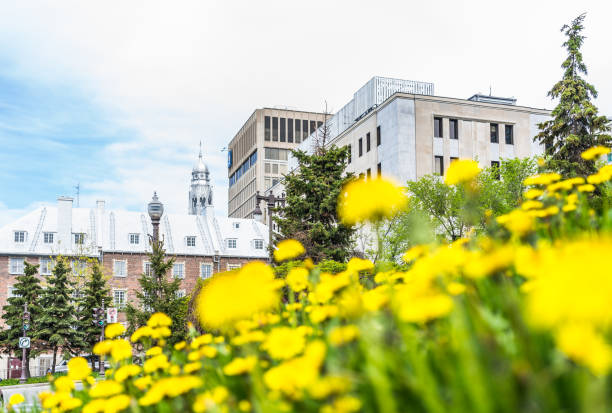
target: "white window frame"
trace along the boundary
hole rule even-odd
[[[25,259],[21,258],[10,257],[9,260],[9,274],[14,275],[23,275],[24,273],[25,267],[24,260]],[[15,263],[19,263],[16,266]]]
[[[213,273],[213,264],[211,263],[201,263],[200,266],[200,278],[203,279],[208,279],[212,277]],[[204,273],[203,268],[205,267],[209,268],[209,272],[208,276],[204,276]]]
[[[122,310],[127,304],[128,293],[127,289],[113,289],[113,304],[118,310]],[[116,293],[118,293],[119,292],[123,292],[124,296],[123,297],[123,302],[121,305],[117,305],[116,297]]]
[[[73,240],[75,245],[85,245],[86,235],[85,233],[73,233]],[[77,241],[79,238],[81,242],[77,242]]]
[[[53,232],[43,232],[43,243],[46,244],[53,244],[55,240],[55,233]],[[48,236],[50,236],[51,240],[49,243],[48,239]]]
[[[234,222],[233,223],[233,228],[235,229],[239,229],[240,227],[240,222],[236,222],[238,221]]]
[[[226,241],[227,248],[230,249],[236,249],[237,247],[237,238],[228,238]],[[233,242],[233,246],[231,246],[232,244]]]
[[[152,275],[153,269],[152,271],[152,266],[151,262],[147,261],[148,260],[143,260],[142,263],[142,271],[145,275],[149,276]],[[149,266],[149,272],[147,272],[147,263]]]
[[[127,277],[128,271],[128,267],[127,260],[123,260],[113,259],[113,276],[116,277],[120,277],[124,278]],[[117,271],[117,263],[118,263],[120,262],[124,263],[125,267],[124,266],[125,273],[123,274],[118,274]]]
[[[39,258],[39,273],[42,275],[51,275],[54,267],[54,260],[51,258]]]
[[[13,240],[14,242],[19,244],[23,244],[27,242],[27,231],[19,230],[15,230],[13,233]],[[22,234],[24,236],[22,237],[18,237],[18,234]],[[17,238],[24,238],[19,240]]]
[[[177,290],[177,297],[180,298],[184,298],[186,295],[186,290],[184,289],[179,289],[181,290]]]
[[[185,279],[185,262],[175,262],[173,265],[172,270],[172,274],[173,278],[184,279]],[[182,266],[182,274],[177,274],[176,270],[177,266]]]
[[[185,239],[185,245],[188,247],[195,247],[196,245],[196,236],[186,236]],[[190,245],[190,239],[193,240],[193,245]]]
[[[237,269],[240,269],[242,266],[242,264],[238,263],[239,264],[232,263],[228,263],[227,266],[227,270],[229,271]]]
[[[16,297],[19,296],[13,293],[14,287],[14,285],[9,285],[11,286],[7,286],[7,301],[8,299],[9,298]]]
[[[128,236],[128,240],[130,245],[139,245],[140,243],[140,234],[138,233],[130,233]],[[137,242],[132,242],[135,240]]]
[[[87,263],[84,261],[76,259],[77,260],[72,260],[70,263],[71,271],[72,269],[73,274],[78,275],[83,275],[87,268]]]
[[[254,249],[259,250],[263,250],[264,248],[264,240],[262,239],[254,239],[253,241],[253,245]],[[258,243],[260,243],[261,247],[258,248]]]

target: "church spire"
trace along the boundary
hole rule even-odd
[[[188,210],[190,215],[206,215],[208,209],[212,209],[212,187],[210,183],[209,171],[207,166],[204,162],[202,152],[202,143],[200,140],[198,159],[193,168],[189,196],[189,203]]]

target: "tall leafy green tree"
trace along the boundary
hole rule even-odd
[[[606,116],[598,116],[598,110],[591,100],[597,97],[597,92],[594,86],[587,82],[582,76],[587,74],[587,68],[580,50],[585,38],[582,34],[585,13],[572,20],[571,25],[564,25],[560,30],[566,35],[567,39],[563,44],[569,54],[561,66],[564,70],[563,78],[552,87],[548,94],[553,99],[559,99],[559,103],[552,112],[552,119],[538,125],[542,131],[533,139],[544,144],[548,162],[548,167],[561,173],[566,176],[584,176],[594,173],[596,169],[594,161],[582,159],[580,155],[584,150],[597,145],[610,146],[612,142],[609,134],[610,128]]]
[[[25,267],[24,274],[16,277],[17,282],[13,285],[12,296],[7,299],[7,304],[3,308],[3,312],[2,317],[7,327],[0,334],[0,345],[5,352],[19,356],[22,354],[19,348],[19,337],[23,336],[23,323],[24,305],[27,304],[27,309],[30,314],[30,328],[27,332],[31,339],[31,348],[26,350],[26,377],[30,377],[29,361],[31,356],[40,350],[40,344],[36,338],[38,334],[38,320],[40,316],[41,309],[39,305],[39,301],[42,291],[39,278],[37,276],[38,266],[30,264],[24,260]]]
[[[167,339],[171,344],[184,340],[187,334],[188,297],[179,297],[180,279],[169,279],[168,272],[173,268],[174,258],[166,259],[162,241],[151,241],[152,251],[149,255],[151,270],[149,274],[143,273],[138,281],[142,289],[136,293],[139,303],[138,307],[129,302],[126,308],[127,319],[129,324],[129,332],[133,332],[139,327],[145,325],[152,314],[156,312],[163,312],[172,319],[172,336]]]
[[[41,301],[41,313],[38,325],[38,336],[45,344],[46,348],[53,351],[52,370],[54,374],[57,360],[57,353],[61,349],[65,357],[83,347],[77,332],[77,321],[74,304],[72,299],[73,287],[70,279],[71,269],[66,259],[59,256],[52,273],[47,280],[47,288],[43,290]]]
[[[304,245],[308,256],[317,261],[328,259],[339,261],[345,261],[351,254],[353,244],[351,240],[354,233],[354,228],[343,225],[338,218],[337,207],[338,197],[344,184],[355,177],[352,173],[345,173],[345,168],[348,157],[348,147],[340,148],[333,146],[326,148],[321,146],[315,150],[314,154],[310,155],[302,151],[293,151],[293,155],[299,163],[299,169],[285,176],[286,206],[279,209],[279,216],[275,216],[282,238],[291,238],[296,239]]]
[[[94,308],[108,308],[112,301],[109,287],[99,264],[96,262],[91,266],[91,270],[84,285],[82,298],[79,301],[78,316],[78,326],[77,333],[79,336],[80,342],[83,346],[82,350],[91,354],[94,345],[99,341],[101,333],[101,328],[94,319]]]

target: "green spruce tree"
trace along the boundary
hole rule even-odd
[[[40,344],[36,338],[38,331],[38,322],[40,315],[41,309],[38,304],[42,291],[39,278],[37,276],[38,266],[30,264],[24,260],[25,267],[24,274],[16,277],[16,282],[13,286],[12,296],[7,299],[8,304],[3,307],[3,312],[2,317],[6,325],[6,329],[0,332],[0,345],[6,353],[19,357],[21,356],[21,351],[19,348],[19,337],[23,336],[24,312],[24,305],[27,304],[27,309],[30,314],[30,327],[27,333],[31,340],[31,348],[26,350],[26,377],[30,377],[29,361],[40,349]]]
[[[348,147],[340,148],[333,146],[327,148],[324,143],[316,147],[312,156],[302,151],[293,151],[293,155],[299,163],[299,169],[285,176],[286,205],[279,209],[279,215],[274,217],[279,227],[280,239],[289,238],[297,239],[304,245],[307,255],[318,262],[327,259],[339,261],[345,261],[351,254],[353,244],[352,239],[355,230],[340,223],[337,212],[338,197],[344,184],[354,178],[353,174],[344,172],[349,154]]]
[[[152,314],[158,312],[166,313],[172,320],[172,335],[168,340],[171,344],[184,340],[187,334],[188,297],[179,297],[179,291],[181,284],[181,279],[170,279],[169,271],[173,268],[174,258],[166,259],[162,241],[151,241],[152,251],[149,255],[151,269],[149,274],[143,273],[139,280],[141,288],[136,294],[140,306],[135,306],[128,302],[126,313],[129,325],[128,332],[133,332],[139,327],[145,325]]]
[[[76,330],[77,322],[72,296],[73,288],[70,280],[71,268],[65,258],[58,257],[52,273],[47,280],[47,287],[43,292],[41,300],[41,314],[38,324],[38,338],[44,342],[47,349],[53,352],[52,371],[54,374],[58,351],[62,351],[66,357],[83,347]]]
[[[79,341],[83,346],[82,350],[87,353],[92,353],[93,346],[100,340],[101,332],[101,326],[94,319],[94,308],[108,308],[111,304],[112,300],[107,282],[97,261],[91,267],[91,271],[86,280],[84,285],[82,298],[79,301],[78,316],[78,326],[77,333],[79,336]]]
[[[547,95],[554,99],[559,99],[559,103],[552,112],[552,119],[538,125],[541,131],[534,139],[544,145],[548,161],[548,167],[561,173],[565,176],[584,176],[594,173],[596,169],[594,161],[582,159],[580,154],[588,148],[599,145],[606,146],[611,145],[610,128],[606,116],[598,116],[598,108],[590,101],[597,97],[597,90],[580,75],[588,73],[580,50],[585,38],[581,33],[583,28],[584,13],[572,21],[570,25],[564,25],[561,30],[568,38],[562,45],[567,49],[568,55],[561,65],[564,70],[563,78],[555,84]]]

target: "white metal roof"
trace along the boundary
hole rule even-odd
[[[0,229],[0,254],[39,255],[54,255],[59,253],[67,255],[79,254],[96,256],[101,252],[127,252],[140,253],[150,251],[147,234],[153,233],[148,213],[105,209],[103,204],[95,208],[66,208],[67,219],[71,224],[70,228],[63,228],[64,233],[71,235],[66,239],[61,239],[62,228],[58,228],[58,214],[63,210],[57,206],[42,206]],[[160,223],[160,238],[164,237],[166,253],[181,255],[220,255],[239,257],[267,258],[268,227],[261,223],[251,219],[225,218],[211,216],[178,214],[164,214]],[[84,245],[74,245],[74,233],[86,233]],[[15,231],[25,231],[25,242],[15,242]],[[53,243],[44,243],[44,232],[54,233]],[[130,244],[130,234],[139,234],[139,244]],[[236,248],[227,248],[227,239],[236,239]],[[195,247],[187,246],[187,237],[195,237]],[[263,249],[255,249],[255,239],[263,241]]]

